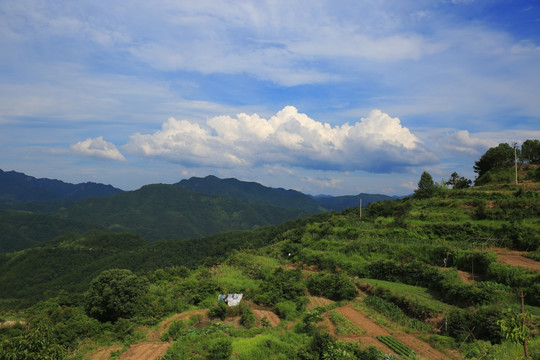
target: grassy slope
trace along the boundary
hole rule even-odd
[[[522,239],[513,243],[508,237],[496,245],[521,246],[525,243],[538,246],[537,236],[540,229],[537,215],[539,199],[534,192],[516,197],[516,189],[473,189],[456,192],[450,192],[439,198],[423,200],[408,199],[397,202],[397,207],[407,203],[411,205],[404,219],[396,220],[392,213],[387,216],[370,216],[368,211],[363,221],[359,221],[354,211],[315,219],[306,222],[280,235],[280,241],[255,253],[240,253],[229,259],[227,265],[216,268],[213,273],[213,278],[223,292],[244,292],[248,302],[256,297],[264,280],[259,274],[268,274],[273,268],[293,263],[297,266],[304,265],[304,277],[308,277],[318,271],[346,271],[350,276],[361,275],[366,272],[365,267],[372,262],[387,259],[399,262],[421,261],[428,267],[435,266],[437,261],[433,258],[437,248],[441,247],[448,250],[457,257],[461,253],[484,251],[485,247],[492,245],[496,236],[505,235],[503,229],[514,226],[513,209],[522,209],[519,229]],[[459,308],[443,300],[441,295],[426,288],[395,282],[371,279],[359,279],[357,283],[370,283],[372,287],[390,291],[409,301],[426,307],[434,312],[436,316],[425,320],[432,330],[419,330],[409,326],[419,326],[412,321],[403,321],[403,315],[394,318],[395,314],[380,312],[365,305],[361,299],[355,301],[357,310],[363,311],[385,331],[411,346],[416,346],[405,334],[411,331],[431,345],[451,357],[460,356],[453,348],[461,344],[439,332],[445,318]],[[255,334],[236,323],[232,334],[233,358],[238,359],[280,358],[280,354],[295,357],[298,346],[285,339],[293,338],[300,344],[307,344],[310,339],[286,325],[266,330],[259,324]],[[502,359],[512,359],[520,355],[522,348],[506,342],[500,345],[464,344],[460,349],[465,352],[474,352],[479,347]],[[326,329],[342,339],[357,341],[360,335],[351,335],[330,322]],[[504,303],[496,306],[518,306],[518,301],[510,289],[504,296]],[[199,340],[191,338],[192,355],[205,353],[204,348],[197,347]],[[347,324],[364,336],[365,344],[369,344],[369,337],[359,324]],[[536,337],[530,343],[532,354],[540,352],[540,341]],[[331,307],[325,310],[329,320],[337,314]],[[538,307],[528,306],[529,312],[538,313]],[[485,214],[479,218],[476,213],[482,208]],[[484,305],[478,305],[478,309],[489,305],[489,301]],[[298,317],[293,323],[301,322]]]

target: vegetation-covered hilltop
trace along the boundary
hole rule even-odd
[[[32,201],[44,201],[56,199],[81,199],[89,197],[102,196],[115,194],[122,191],[110,185],[106,185],[89,182],[78,184],[70,184],[62,181],[49,179],[40,179],[13,171],[4,171],[0,170],[0,203],[14,203]]]
[[[4,325],[0,329],[0,359],[307,359],[517,359],[524,356],[526,347],[530,359],[540,359],[540,194],[533,174],[537,171],[534,159],[521,165],[519,186],[509,182],[472,187],[456,174],[448,178],[449,185],[434,183],[429,173],[423,173],[414,196],[370,204],[359,217],[358,209],[319,214],[273,227],[221,234],[195,241],[162,241],[147,243],[135,234],[112,234],[96,231],[67,235],[23,251],[0,256],[0,285],[4,290],[15,286],[2,298]],[[229,308],[217,300],[219,294],[243,293],[241,305]],[[18,300],[33,297],[32,307],[23,309],[15,307]],[[41,302],[46,287],[39,284],[50,284],[55,292]],[[487,171],[497,171],[498,164]]]
[[[384,195],[362,194],[350,197],[313,198],[297,191],[271,188],[252,182],[246,182],[235,179],[220,179],[214,176],[185,180],[173,185],[159,184],[147,185],[135,191],[117,192],[109,195],[91,196],[91,192],[79,198],[72,198],[73,191],[88,184],[67,184],[57,180],[39,179],[13,172],[0,172],[0,241],[0,253],[21,250],[43,243],[69,232],[83,233],[91,228],[109,232],[129,232],[136,233],[149,241],[168,239],[190,239],[208,236],[225,231],[251,229],[262,226],[275,225],[312,214],[358,205],[360,196],[365,203],[392,198]],[[53,184],[55,191],[46,193],[55,198],[41,202],[44,185]],[[93,184],[99,188],[109,189],[104,185]],[[27,193],[22,197],[21,192]]]

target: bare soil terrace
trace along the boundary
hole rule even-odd
[[[401,333],[393,330],[386,329],[378,324],[362,312],[356,309],[350,303],[342,307],[335,309],[345,316],[351,322],[365,330],[365,334],[359,335],[348,335],[345,337],[336,336],[342,340],[351,341],[359,341],[366,346],[374,345],[382,351],[386,353],[394,353],[391,349],[376,339],[377,336],[392,336],[409,347],[422,358],[432,360],[451,360],[452,358],[445,354],[435,349],[425,342],[421,340],[412,334]],[[334,331],[335,335],[335,329],[328,329]]]
[[[506,249],[500,248],[492,248],[491,251],[495,252],[500,262],[507,265],[524,267],[524,268],[535,271],[540,271],[540,262],[534,260],[523,256],[527,252]]]

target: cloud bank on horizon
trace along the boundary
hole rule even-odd
[[[442,177],[454,171],[473,178],[472,163],[491,145],[540,137],[540,61],[540,3],[533,0],[437,0],[360,2],[316,0],[308,3],[284,1],[177,2],[157,1],[108,2],[55,0],[1,1],[0,6],[0,150],[0,168],[17,170],[44,177],[60,177],[67,181],[99,181],[130,189],[151,182],[177,181],[180,176],[216,174],[317,193],[381,192],[391,194],[409,193],[423,169]]]

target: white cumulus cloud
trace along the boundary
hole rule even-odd
[[[70,146],[72,152],[79,155],[103,159],[113,160],[120,161],[126,161],[125,157],[121,154],[114,144],[103,140],[102,136],[93,139],[89,138],[83,141],[78,142]]]
[[[445,148],[453,152],[461,153],[465,153],[474,155],[479,154],[485,151],[489,148],[497,145],[495,141],[488,139],[476,137],[472,137],[468,130],[457,130],[452,132],[448,133],[443,141]]]
[[[256,114],[250,115],[243,113],[236,116],[220,116],[211,118],[204,124],[170,118],[163,124],[161,129],[152,134],[135,133],[124,147],[129,152],[145,156],[161,158],[193,167],[204,166],[228,168],[242,166],[248,167],[253,166],[273,165],[294,166],[307,169],[351,171],[356,170],[384,173],[404,170],[409,167],[437,162],[433,154],[426,150],[420,140],[407,128],[402,125],[400,119],[391,117],[379,110],[374,110],[366,117],[352,125],[346,124],[335,126],[317,121],[302,113],[292,106],[287,106],[267,120]]]

